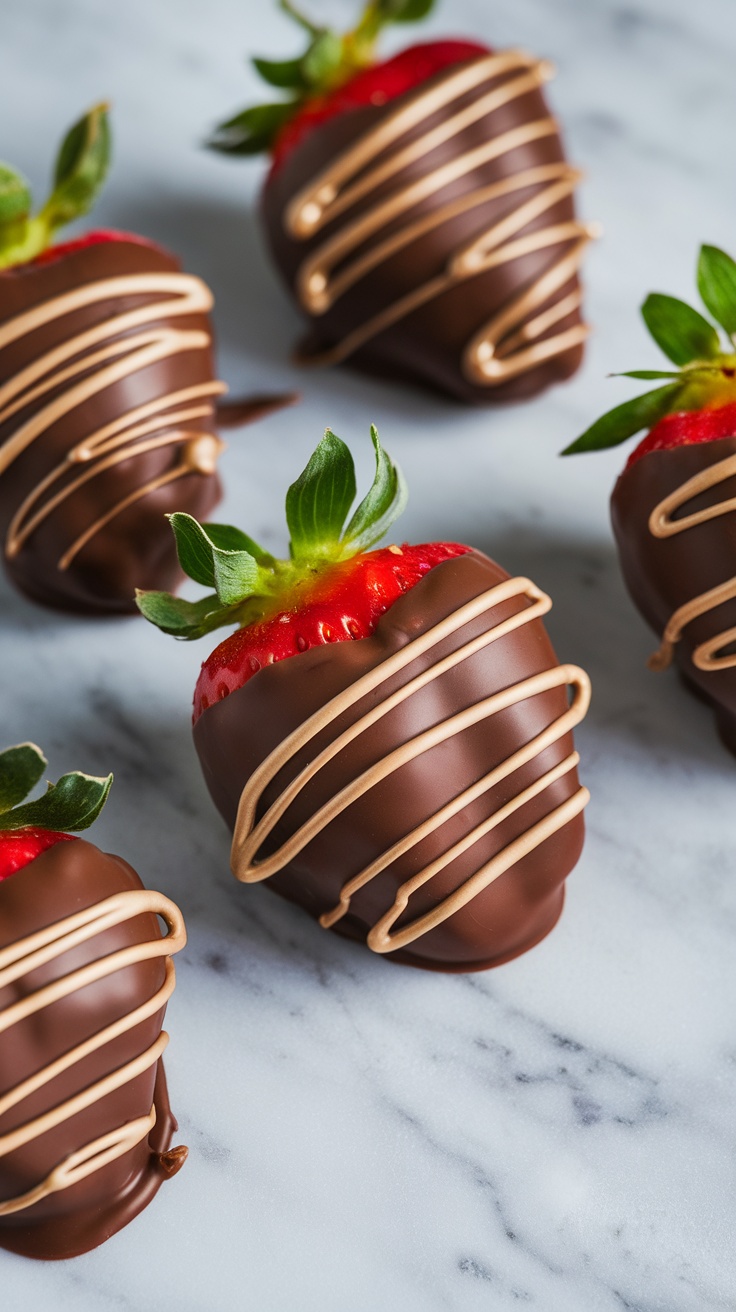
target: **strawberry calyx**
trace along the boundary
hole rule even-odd
[[[736,261],[717,247],[701,246],[697,270],[698,291],[714,323],[680,299],[658,293],[649,294],[640,309],[648,331],[676,368],[664,371],[634,370],[617,376],[660,381],[660,386],[618,406],[604,415],[563,451],[563,455],[606,449],[620,444],[644,429],[654,431],[666,417],[708,411],[730,410],[736,403]],[[681,424],[667,426],[651,444],[646,437],[639,454],[664,449],[667,438],[672,438],[671,445],[681,445],[686,441],[715,440],[702,436],[685,438],[685,432],[704,434],[709,426]],[[719,427],[718,419],[711,424],[715,435]]]
[[[39,798],[29,801],[25,800],[42,778],[47,761],[40,749],[33,743],[22,743],[0,752],[0,881],[21,869],[43,851],[59,842],[71,839],[74,832],[86,829],[95,821],[105,803],[112,783],[112,774],[104,778],[75,772],[64,775],[54,784],[49,783],[46,792]]]
[[[63,140],[56,158],[51,193],[37,213],[32,214],[32,196],[28,182],[22,174],[10,165],[0,162],[0,270],[34,261],[51,246],[57,230],[88,212],[96,199],[108,170],[110,157],[110,133],[107,104],[95,105],[70,128]]]
[[[375,460],[375,473],[371,488],[345,524],[357,490],[354,461],[347,445],[329,429],[286,496],[286,518],[290,534],[289,559],[277,559],[239,529],[220,524],[200,524],[191,516],[180,512],[169,516],[182,569],[192,580],[215,590],[194,603],[164,592],[137,591],[136,602],[144,617],[168,634],[183,639],[195,639],[225,625],[248,626],[259,623],[288,608],[301,590],[314,588],[322,575],[333,567],[371,549],[405,508],[407,494],[403,475],[381,446],[375,426],[371,431]]]
[[[382,106],[415,88],[445,68],[488,53],[488,48],[477,43],[457,40],[445,40],[413,45],[391,59],[372,66],[356,74],[348,81],[329,94],[309,99],[277,132],[271,147],[272,175],[286,157],[297,146],[317,127],[333,118],[364,106]]]
[[[211,148],[222,153],[237,155],[254,155],[271,149],[282,130],[307,107],[318,111],[332,95],[358,75],[375,64],[377,40],[383,28],[392,23],[412,23],[425,19],[434,7],[435,0],[368,0],[356,26],[344,34],[317,25],[289,0],[279,0],[279,7],[307,33],[307,48],[303,54],[289,60],[277,61],[256,57],[252,62],[259,75],[272,87],[288,93],[288,98],[249,107],[218,125],[207,144]],[[280,155],[285,151],[285,138],[279,144]]]

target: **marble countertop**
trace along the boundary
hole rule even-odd
[[[208,156],[198,145],[207,127],[257,93],[244,53],[291,53],[290,26],[261,0],[31,0],[4,0],[0,62],[0,153],[24,167],[40,190],[60,131],[88,104],[108,95],[115,104],[116,164],[100,208],[101,223],[138,230],[171,245],[214,287],[222,372],[235,392],[302,387],[303,404],[232,436],[223,464],[229,495],[219,515],[282,547],[282,495],[327,423],[359,449],[359,469],[368,475],[370,420],[406,471],[413,496],[403,526],[408,539],[455,538],[473,542],[552,593],[551,632],[561,658],[583,664],[593,677],[593,707],[577,735],[590,801],[587,849],[569,883],[566,912],[552,936],[526,956],[492,973],[446,978],[398,968],[330,935],[264,888],[239,887],[228,872],[229,839],[206,794],[191,744],[188,705],[203,649],[165,641],[140,620],[74,622],[37,608],[0,584],[2,742],[32,738],[45,747],[54,776],[73,766],[117,776],[111,800],[93,836],[183,906],[191,935],[167,1018],[169,1087],[191,1160],[142,1217],[100,1250],[67,1264],[37,1264],[0,1252],[0,1304],[10,1312],[472,1312],[725,1312],[736,1307],[736,951],[735,764],[716,739],[708,711],[684,694],[675,677],[646,671],[652,639],[624,593],[608,527],[607,498],[622,452],[563,462],[555,454],[599,412],[630,394],[630,384],[605,378],[613,370],[659,366],[634,309],[653,287],[690,297],[697,246],[705,240],[734,249],[733,114],[736,14],[731,0],[493,0],[446,0],[428,30],[479,34],[496,45],[520,44],[553,58],[559,74],[549,93],[565,125],[570,155],[587,170],[582,209],[606,228],[587,264],[587,310],[596,330],[579,377],[530,405],[477,412],[339,371],[298,377],[285,358],[298,322],[265,259],[252,209],[263,165]],[[314,0],[314,12],[346,19],[353,3]]]

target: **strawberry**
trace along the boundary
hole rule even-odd
[[[176,979],[170,957],[186,944],[186,932],[180,911],[167,897],[145,887],[126,861],[71,833],[90,827],[105,803],[112,780],[75,773],[65,775],[36,800],[24,801],[43,775],[47,762],[38,747],[26,742],[0,753],[0,1064],[3,1112],[0,1148],[0,1248],[46,1261],[71,1258],[98,1246],[134,1218],[187,1159],[186,1147],[169,1148],[176,1123],[171,1114],[162,1058],[169,1037],[160,1027]]]
[[[249,155],[269,150],[275,170],[315,128],[331,119],[365,106],[382,106],[422,84],[432,76],[453,65],[489,52],[489,47],[473,42],[446,39],[413,45],[387,61],[376,61],[376,41],[384,25],[418,21],[429,15],[435,0],[369,0],[356,27],[343,36],[313,23],[288,0],[281,0],[280,7],[308,33],[309,43],[304,55],[284,62],[257,58],[252,61],[258,73],[269,85],[290,92],[287,100],[250,107],[219,125],[209,143],[211,148],[226,154]]]
[[[32,263],[48,251],[58,230],[88,212],[97,197],[108,170],[110,157],[110,133],[107,104],[95,106],[70,128],[61,145],[55,164],[52,192],[36,215],[31,215],[32,201],[30,187],[23,175],[7,164],[0,163],[0,270]],[[56,250],[56,257],[96,242],[123,238],[123,234],[96,232]]]
[[[0,752],[0,882],[23,869],[43,852],[59,843],[74,840],[73,831],[85,830],[96,819],[106,800],[112,781],[112,774],[105,778],[94,777],[77,772],[65,775],[40,798],[30,802],[24,800],[41,778],[48,761],[34,744],[25,743]]]
[[[202,281],[184,272],[176,255],[144,237],[108,229],[93,230],[67,242],[54,243],[58,229],[89,210],[106,174],[111,153],[107,106],[97,105],[70,129],[59,150],[51,196],[34,216],[28,185],[17,171],[0,164],[0,364],[0,534],[3,562],[14,583],[39,603],[90,613],[134,611],[134,584],[173,588],[179,575],[174,547],[161,512],[176,505],[206,517],[221,494],[216,462],[225,447],[216,429],[241,426],[296,398],[267,396],[216,401],[228,388],[215,377],[210,291]]]
[[[540,618],[550,602],[528,579],[514,579],[482,553],[451,541],[373,549],[405,504],[404,481],[371,429],[376,465],[373,485],[348,520],[357,485],[350,451],[329,429],[286,498],[290,558],[278,561],[239,530],[171,515],[181,565],[194,580],[215,590],[198,602],[142,591],[137,601],[145,617],[172,635],[193,639],[227,623],[240,626],[204,662],[195,693],[193,738],[207,786],[232,835],[231,866],[241,883],[264,881],[331,929],[407,964],[438,970],[473,970],[499,964],[534,945],[551,929],[561,912],[564,880],[580,855],[587,791],[578,784],[571,731],[585,713],[590,686],[583,670],[559,665]]]
[[[721,249],[702,246],[696,276],[701,297],[714,322],[680,300],[660,294],[649,295],[641,309],[648,330],[676,368],[666,371],[634,371],[626,377],[666,380],[660,387],[608,411],[570,446],[564,454],[602,449],[621,443],[643,429],[650,429],[631,455],[615,487],[611,503],[613,525],[625,580],[636,606],[662,641],[650,660],[650,668],[661,671],[675,658],[687,685],[715,708],[718,729],[727,747],[736,755],[736,531],[734,527],[736,472],[736,262]]]
[[[277,560],[239,530],[225,525],[199,524],[191,516],[178,513],[169,517],[175,534],[180,563],[190,577],[217,590],[194,604],[164,593],[138,591],[137,603],[144,616],[164,631],[181,638],[196,638],[226,624],[238,623],[239,629],[221,643],[204,663],[194,693],[194,723],[208,707],[244,685],[262,668],[320,645],[364,638],[373,632],[381,616],[436,565],[470,550],[456,543],[436,543],[369,550],[400,514],[407,499],[402,475],[382,448],[375,428],[371,429],[377,468],[372,486],[344,529],[345,520],[356,491],[354,466],[348,447],[328,429],[304,471],[286,494],[286,516],[291,535],[289,560]]]
[[[549,63],[522,50],[498,51],[479,41],[444,39],[416,44],[381,62],[376,41],[385,24],[419,21],[432,11],[434,0],[369,0],[356,26],[344,36],[315,25],[286,0],[280,6],[309,33],[306,54],[284,61],[253,59],[258,72],[283,98],[247,108],[217,126],[208,145],[232,157],[270,151],[271,165],[261,193],[261,219],[274,263],[310,328],[294,354],[299,365],[347,365],[372,375],[427,386],[468,404],[494,404],[527,397],[576,371],[588,329],[583,321],[578,273],[585,248],[597,230],[577,220],[573,199],[578,173],[567,164],[561,137],[541,89],[554,71]]]

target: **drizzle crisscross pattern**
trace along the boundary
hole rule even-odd
[[[111,312],[98,324],[79,332],[70,331],[59,344],[40,355],[0,386],[0,427],[38,400],[43,404],[0,445],[0,477],[21,454],[64,418],[113,386],[156,363],[183,352],[210,350],[211,335],[203,328],[181,328],[170,320],[210,311],[213,297],[203,281],[188,274],[160,272],[125,275],[96,281],[49,300],[0,324],[0,351],[53,322],[63,323],[86,307],[138,297],[148,298],[136,308]],[[122,498],[69,543],[58,562],[59,569],[66,570],[83,547],[118,514],[157,489],[193,472],[213,473],[222,444],[216,434],[189,427],[195,420],[212,420],[215,398],[226,390],[224,383],[212,380],[170,392],[116,416],[113,421],[85,434],[30,491],[13,514],[5,540],[5,556],[16,557],[31,534],[67,499],[100,473],[134,456],[162,447],[181,446],[181,455],[174,467],[147,481]]]
[[[462,213],[516,193],[534,192],[504,217],[452,253],[443,271],[393,302],[311,360],[335,364],[350,357],[373,338],[454,285],[530,253],[562,245],[563,250],[538,278],[524,288],[473,336],[463,352],[463,371],[473,383],[487,387],[500,384],[583,342],[590,329],[581,322],[548,336],[548,331],[578,309],[582,300],[579,288],[555,301],[551,299],[577,274],[585,248],[597,229],[574,220],[549,224],[523,236],[524,228],[572,194],[581,174],[563,161],[522,169],[472,190],[420,217],[408,217],[400,229],[381,239],[382,230],[399,218],[404,219],[422,201],[462,177],[558,131],[556,120],[548,116],[518,125],[462,153],[406,185],[401,184],[401,170],[499,108],[541,87],[552,74],[552,66],[517,49],[486,56],[445,72],[438,81],[395,110],[338,157],[292,199],[284,214],[285,229],[296,242],[311,238],[385,183],[395,183],[395,188],[328,236],[302,263],[295,280],[299,300],[309,315],[321,316],[360,279],[408,245]],[[403,147],[402,137],[488,81],[491,88]]]
[[[84,1059],[163,1009],[174,989],[175,971],[170,956],[182,948],[187,940],[183,919],[177,906],[161,894],[146,890],[129,890],[114,895],[0,950],[0,990],[98,935],[134,917],[147,913],[162,917],[169,931],[166,936],[127,946],[59,978],[0,1011],[0,1034],[71,994],[122,969],[152,958],[166,957],[164,982],[154,995],[138,1007],[0,1096],[0,1117]],[[63,1190],[120,1157],[148,1136],[157,1119],[154,1105],[149,1112],[88,1143],[64,1159],[38,1185],[24,1195],[0,1202],[0,1217],[23,1211],[53,1193]],[[0,1136],[0,1157],[6,1156],[84,1110],[152,1067],[159,1059],[169,1040],[163,1030],[152,1045],[132,1060],[53,1109]]]
[[[573,688],[572,704],[552,724],[404,837],[343,886],[337,906],[321,915],[320,924],[329,929],[348,911],[352,895],[453,816],[569,732],[585,715],[591,694],[588,676],[576,666],[563,665],[538,673],[484,699],[402,744],[336,793],[275,851],[259,860],[258,853],[274,827],[306,785],[352,742],[413,694],[486,647],[549,611],[551,599],[526,578],[513,578],[492,587],[407,644],[314,713],[264,760],[243,789],[236,819],[231,856],[232,870],[241,882],[257,883],[285,868],[306,845],[351,804],[403,766],[466,729],[523,700],[559,686]],[[458,843],[398,888],[393,905],[368,932],[367,945],[377,953],[386,953],[408,945],[449,918],[520,860],[583,810],[590,796],[583,786],[484,865],[475,874],[428,912],[393,933],[392,928],[406,908],[412,893],[499,824],[577,766],[580,757],[575,751],[469,832]],[[393,692],[383,697],[309,761],[256,822],[258,804],[266,789],[293,756],[306,747],[345,712],[466,625],[503,602],[519,596],[530,603],[431,664]]]

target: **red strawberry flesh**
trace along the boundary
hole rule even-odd
[[[452,543],[431,543],[421,545],[383,548],[329,566],[294,588],[287,607],[280,598],[279,608],[261,621],[240,629],[224,640],[204,663],[195,689],[193,722],[209,707],[242,686],[264,666],[298,654],[313,646],[370,636],[381,616],[437,564],[468,552],[468,546]]]
[[[687,445],[713,441],[736,435],[736,403],[692,411],[684,411],[668,414],[657,423],[633,451],[627,462],[627,469],[644,456],[653,452],[667,450]]]
[[[444,40],[413,45],[388,61],[379,63],[359,72],[333,91],[308,101],[298,113],[284,125],[275,140],[272,151],[273,169],[277,168],[291,151],[317,127],[328,120],[361,107],[384,105],[413,89],[447,67],[490,53],[489,48],[477,43],[458,40]]]
[[[14,874],[29,864],[44,851],[62,841],[74,841],[75,835],[43,829],[24,828],[0,834],[0,881]]]

